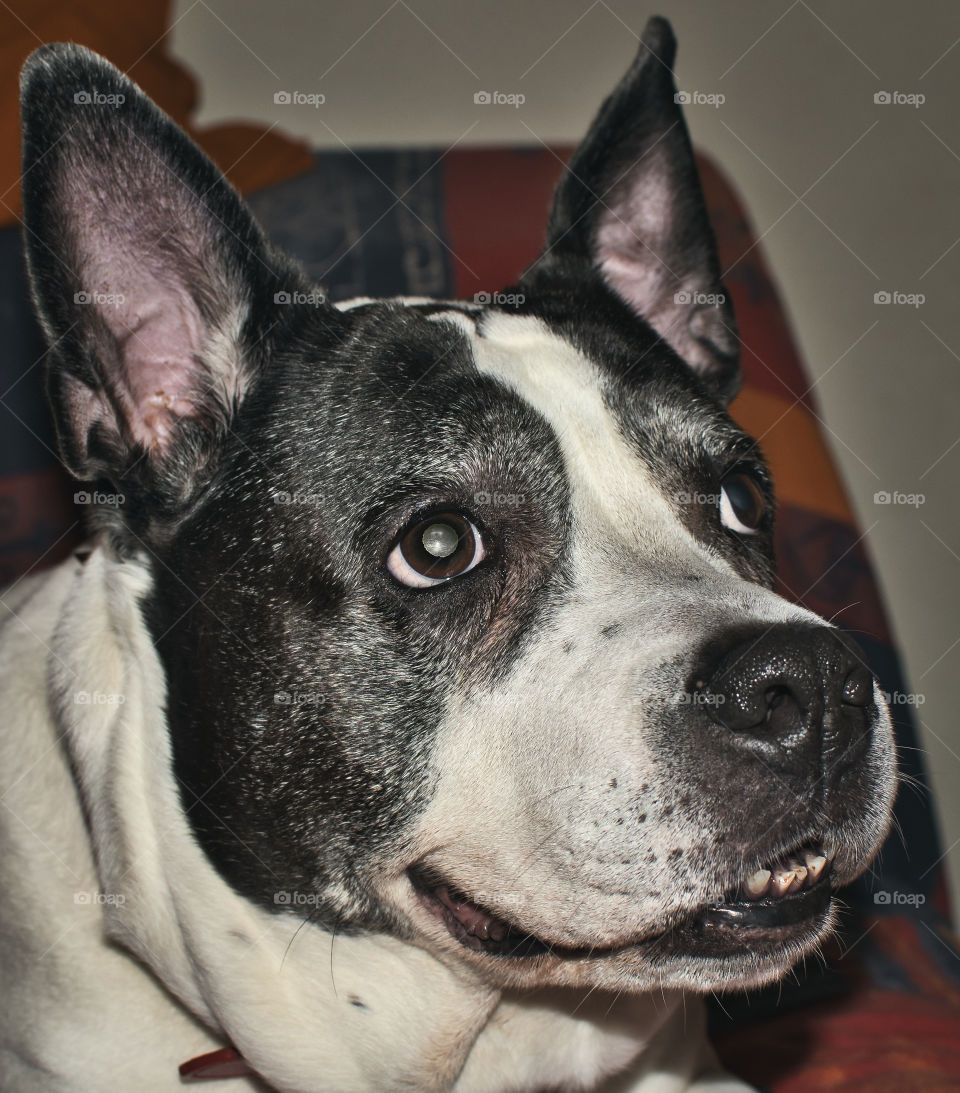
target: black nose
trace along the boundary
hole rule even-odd
[[[782,625],[778,624],[727,648],[699,685],[714,721],[729,730],[726,746],[757,753],[770,767],[798,774],[817,770],[836,773],[859,760],[868,746],[875,713],[873,677],[858,646],[845,634],[827,627]]]

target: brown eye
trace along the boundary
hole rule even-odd
[[[728,528],[742,535],[756,534],[763,523],[767,509],[767,504],[761,488],[752,476],[744,472],[734,472],[723,478],[720,505],[721,522]]]
[[[440,513],[418,521],[407,530],[393,548],[387,560],[387,567],[392,576],[404,585],[420,588],[432,586],[461,575],[473,568],[486,555],[480,534],[470,521],[457,513]]]

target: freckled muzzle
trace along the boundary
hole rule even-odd
[[[860,649],[843,633],[819,624],[779,623],[762,627],[756,623],[717,633],[688,659],[659,674],[662,701],[646,705],[643,728],[649,786],[642,775],[602,781],[651,817],[643,831],[630,829],[630,810],[600,796],[578,801],[579,814],[558,821],[618,825],[618,852],[590,863],[594,904],[573,874],[551,872],[548,862],[521,893],[509,868],[479,878],[465,856],[463,872],[447,847],[440,862],[430,855],[409,869],[416,923],[434,941],[445,936],[473,954],[502,961],[524,961],[535,975],[559,962],[656,961],[694,957],[745,962],[774,970],[819,939],[832,923],[834,887],[857,876],[884,833],[891,786],[888,723]],[[657,843],[687,847],[682,862],[671,855],[648,856]],[[631,737],[621,730],[617,740],[629,749]],[[686,701],[670,701],[676,694],[673,675]],[[570,920],[571,899],[582,917]]]

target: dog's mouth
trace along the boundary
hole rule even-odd
[[[708,904],[684,915],[668,929],[613,946],[574,947],[555,944],[526,931],[486,907],[428,869],[415,867],[409,870],[410,879],[423,907],[444,925],[451,936],[467,949],[499,957],[526,958],[549,954],[560,959],[596,958],[668,939],[694,949],[728,949],[755,944],[782,944],[828,915],[831,901],[831,859],[821,847],[807,844],[777,858],[747,876],[719,902]]]

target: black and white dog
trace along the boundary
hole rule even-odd
[[[293,264],[273,252],[236,193],[176,126],[110,64],[77,46],[43,46],[23,75],[25,236],[36,306],[50,343],[47,379],[65,464],[101,498],[89,547],[52,572],[22,581],[5,596],[0,668],[3,688],[0,1085],[6,1093],[179,1089],[178,1063],[232,1044],[252,1072],[223,1086],[294,1093],[745,1090],[720,1072],[706,1042],[697,993],[771,982],[817,945],[834,924],[834,889],[861,873],[887,833],[896,774],[890,721],[877,685],[846,636],[772,592],[772,487],[757,448],[724,411],[737,386],[738,341],[671,72],[675,48],[668,24],[650,21],[636,61],[603,107],[558,187],[542,255],[500,306],[406,299],[326,304]]]

